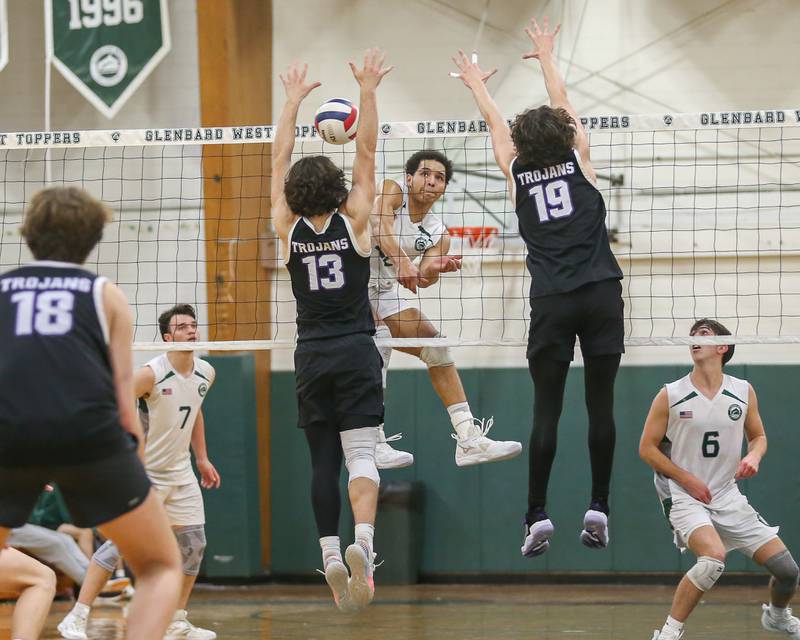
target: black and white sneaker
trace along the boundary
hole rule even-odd
[[[604,502],[593,500],[589,508],[585,514],[583,522],[583,529],[580,535],[580,539],[583,544],[588,547],[597,549],[606,548],[610,539],[608,525],[608,506]]]
[[[525,521],[525,536],[521,551],[522,555],[527,558],[536,557],[546,552],[550,545],[549,541],[554,532],[554,527],[544,510],[537,510],[534,523],[529,524]]]

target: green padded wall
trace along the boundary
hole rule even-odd
[[[463,370],[462,379],[475,416],[494,416],[493,438],[522,440],[524,454],[515,460],[468,468],[456,468],[449,418],[434,393],[425,370],[391,371],[386,406],[386,433],[403,432],[400,447],[415,453],[415,464],[407,469],[383,472],[382,479],[418,480],[425,484],[424,535],[421,572],[428,574],[560,572],[684,572],[692,561],[676,551],[653,489],[651,471],[638,457],[639,436],[652,399],[664,383],[685,375],[689,366],[636,367],[621,367],[616,386],[617,443],[611,500],[612,523],[610,548],[605,553],[586,549],[577,541],[589,497],[590,481],[582,368],[570,369],[547,508],[557,530],[549,552],[539,559],[526,560],[519,555],[527,493],[527,447],[532,417],[532,386],[526,369]],[[309,458],[303,434],[297,429],[293,371],[272,374],[272,484],[273,572],[279,574],[309,573],[320,565],[319,550],[309,498]],[[771,448],[757,477],[740,485],[768,522],[782,525],[781,537],[796,554],[800,549],[800,476],[795,470],[800,444],[794,400],[800,366],[742,366],[729,368],[731,374],[749,379],[755,385]],[[738,554],[731,554],[726,565],[735,572],[759,570]],[[348,506],[341,529],[345,545],[352,535]],[[381,527],[377,522],[376,549],[380,555]],[[393,561],[387,548],[386,563]]]
[[[248,577],[262,574],[260,542],[260,525],[257,444],[255,372],[252,354],[230,354],[206,358],[216,368],[216,380],[203,404],[209,457],[221,476],[221,488],[203,491],[206,515],[206,530],[208,543],[203,564],[203,575],[210,577]]]

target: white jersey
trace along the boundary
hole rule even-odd
[[[429,211],[419,222],[412,222],[409,215],[409,208],[407,190],[403,188],[401,206],[394,211],[395,217],[393,228],[394,234],[398,238],[400,247],[411,261],[423,255],[426,251],[440,242],[447,229],[439,217]],[[370,285],[385,289],[392,287],[396,282],[397,270],[390,258],[384,255],[376,242],[372,251],[370,264],[371,274]]]
[[[747,381],[724,375],[722,384],[714,399],[709,399],[694,387],[688,375],[676,381],[666,385],[669,407],[668,425],[665,438],[660,448],[677,466],[691,473],[707,485],[712,496],[712,505],[719,499],[725,500],[730,489],[738,490],[734,477],[741,459],[745,420],[749,401],[749,385]],[[688,496],[685,490],[676,482],[656,473],[655,484],[660,499]]]
[[[147,430],[145,450],[145,467],[148,475],[155,484],[178,485],[188,484],[196,480],[191,466],[190,451],[191,438],[195,421],[207,392],[215,378],[215,371],[208,362],[195,357],[193,372],[186,378],[173,368],[165,353],[145,363],[153,371],[155,378],[154,386],[145,400],[147,408]]]

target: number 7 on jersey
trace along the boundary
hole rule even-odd
[[[185,412],[182,423],[179,430],[183,430],[186,424],[191,412],[191,406],[180,406],[179,409],[180,412]]]

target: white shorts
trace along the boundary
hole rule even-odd
[[[166,485],[153,483],[153,488],[164,506],[171,525],[178,526],[201,525],[205,524],[204,507],[203,498],[199,484],[196,479],[193,483],[178,485]]]
[[[381,286],[377,284],[370,284],[368,292],[371,308],[379,320],[383,320],[412,307],[412,304],[401,295],[399,283],[396,281],[388,286]]]
[[[726,551],[737,550],[750,557],[763,545],[777,537],[779,527],[772,527],[767,524],[749,503],[746,497],[736,489],[720,499],[718,504],[706,505],[688,496],[679,496],[674,499],[668,513],[668,518],[675,532],[675,542],[679,549],[683,550],[692,533],[700,526],[712,525],[719,535]]]

